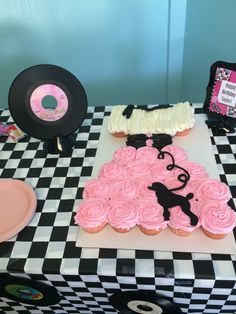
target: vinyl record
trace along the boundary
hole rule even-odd
[[[0,275],[0,296],[23,303],[29,304],[37,306],[43,306],[52,305],[56,304],[60,302],[60,297],[55,288],[46,284],[40,282],[22,278],[5,275]]]
[[[58,136],[67,136],[73,133],[80,126],[84,119],[87,109],[87,97],[84,89],[81,83],[72,73],[61,67],[48,64],[43,64],[30,67],[23,71],[16,77],[11,86],[9,92],[9,107],[12,117],[16,123],[25,133],[42,140],[50,140]]]
[[[143,314],[180,314],[183,312],[176,305],[172,303],[163,296],[159,296],[154,292],[147,291],[143,292],[137,291],[126,291],[124,292],[119,292],[112,295],[109,300],[112,306],[121,313],[124,314],[138,313]]]

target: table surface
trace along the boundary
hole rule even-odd
[[[35,189],[38,201],[36,212],[32,220],[19,234],[5,242],[0,243],[0,272],[13,272],[33,274],[52,273],[70,275],[86,275],[117,276],[121,275],[142,277],[163,276],[171,278],[206,279],[220,279],[231,280],[236,278],[236,255],[230,255],[171,252],[136,250],[77,248],[75,244],[78,228],[74,223],[74,217],[78,204],[81,199],[84,185],[91,175],[104,116],[109,116],[112,106],[102,106],[100,107],[89,107],[85,120],[76,135],[77,139],[73,151],[60,156],[48,154],[44,151],[42,141],[31,137],[27,135],[16,144],[11,139],[1,138],[0,149],[0,178],[13,178],[25,181]],[[235,172],[236,138],[235,134],[224,135],[208,130],[212,145],[221,181],[229,185],[232,196],[230,206],[235,209],[236,201],[236,179]],[[0,122],[12,123],[12,119],[8,110],[1,110],[0,115]],[[202,104],[196,104],[196,114],[203,114]]]

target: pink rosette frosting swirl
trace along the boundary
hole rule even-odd
[[[115,181],[111,184],[110,189],[109,198],[112,199],[118,198],[135,199],[137,198],[138,190],[138,182],[132,179],[126,178],[122,179],[119,179]]]
[[[193,198],[189,199],[190,203],[192,200],[193,202],[195,198],[196,199],[195,193],[196,194],[195,190],[187,183],[187,185],[181,189],[173,192],[179,195],[181,195],[185,197],[189,194],[191,193],[193,194]]]
[[[182,162],[182,161],[186,161],[188,157],[187,154],[187,152],[182,148],[176,145],[175,145],[171,144],[173,145],[168,145],[163,148],[162,150],[164,153],[164,151],[168,152],[174,157],[175,163]],[[165,159],[169,159],[167,160],[171,161],[171,158],[169,156],[165,155]]]
[[[164,180],[163,184],[169,189],[171,190],[182,186],[184,184],[178,180],[176,176],[171,176],[169,177],[168,177]]]
[[[228,186],[224,183],[216,179],[210,179],[210,178],[202,181],[196,191],[196,196],[199,201],[222,201],[227,202],[230,198],[231,197],[230,192]]]
[[[120,163],[115,161],[110,161],[112,162],[105,163],[101,168],[98,174],[99,179],[100,178],[115,179],[119,177],[124,177],[126,174],[126,170],[124,166]]]
[[[137,181],[138,185],[138,189],[137,198],[142,200],[144,198],[152,199],[156,201],[157,201],[157,197],[156,196],[155,191],[148,189],[149,186],[152,186],[153,180],[154,179],[150,177],[148,178],[144,178],[140,180]]]
[[[131,146],[126,146],[128,147],[123,147],[119,149],[115,152],[113,156],[113,160],[117,161],[123,164],[123,165],[127,165],[130,162],[134,161],[136,156],[136,148],[135,148]]]
[[[209,177],[208,176],[206,169],[201,165],[197,163],[188,161],[184,162],[181,162],[177,164],[179,166],[183,168],[189,173],[190,177],[190,179],[194,180],[201,179]],[[184,173],[184,171],[180,169],[176,168],[175,171],[177,176],[183,173]]]
[[[158,161],[157,157],[159,152],[159,150],[153,147],[149,146],[145,146],[137,149],[136,156],[136,160],[138,161],[142,161],[140,162],[150,164],[154,163]]]
[[[141,162],[141,159],[140,161],[136,161],[132,162],[127,165],[127,176],[134,178],[150,177],[152,174],[150,164],[144,163],[146,162]]]
[[[203,181],[207,179],[205,178],[195,179],[191,179],[190,177],[190,179],[187,184],[187,185],[191,187],[195,192],[195,194],[197,189]]]
[[[133,201],[132,201],[125,199],[116,199],[110,201],[110,208],[108,216],[108,222],[112,227],[116,228],[129,229],[134,227],[138,222],[139,217],[137,209]]]
[[[94,198],[98,197],[99,198],[108,198],[109,194],[110,186],[110,181],[108,181],[108,179],[103,178],[100,178],[96,179],[92,179],[88,181],[85,185],[83,193],[83,199]]]
[[[163,213],[163,207],[158,204],[157,202],[152,199],[144,199],[140,202],[138,202],[137,206],[139,213],[139,224],[148,229],[155,230],[163,229],[167,227],[167,221],[164,220]]]
[[[168,165],[161,163],[156,163],[151,166],[151,170],[152,176],[155,182],[164,182],[165,179],[170,177],[174,176],[175,172],[172,170],[167,170],[166,166]]]
[[[227,204],[214,201],[216,202],[210,202],[203,206],[200,217],[201,223],[203,228],[208,231],[215,234],[226,234],[233,230],[235,226],[236,222],[236,215],[234,211]]]
[[[107,218],[109,210],[108,204],[106,200],[97,198],[90,198],[90,199],[83,201],[77,210],[75,217],[75,223],[79,225],[83,228],[87,228],[96,227],[107,221]]]
[[[191,232],[198,228],[200,225],[200,220],[199,220],[197,225],[196,226],[192,226],[190,221],[190,217],[183,212],[180,206],[176,206],[170,209],[170,219],[168,223],[169,226],[175,229],[180,229],[186,231]],[[198,208],[197,208],[195,203],[191,203],[191,207],[190,209],[197,217],[199,214]]]

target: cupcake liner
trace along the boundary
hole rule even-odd
[[[126,135],[122,132],[116,132],[112,134],[114,135],[113,136],[117,138],[122,138],[128,136]]]
[[[119,233],[125,233],[130,231],[131,229],[124,228],[112,227],[114,231],[115,231]]]
[[[183,131],[179,131],[174,135],[179,136],[185,136],[189,134],[190,130],[191,129],[187,129]]]
[[[139,224],[139,228],[144,234],[149,235],[156,235],[160,233],[161,231],[161,229],[157,230],[153,229],[148,229],[140,225]]]
[[[219,239],[223,239],[226,235],[227,234],[215,234],[210,232],[202,227],[201,228],[205,235],[209,237],[210,238],[217,240]]]
[[[104,223],[100,225],[95,227],[84,227],[83,230],[88,233],[97,233],[103,230],[106,225],[106,223]]]
[[[192,234],[192,232],[187,231],[180,229],[176,229],[169,226],[169,229],[174,233],[179,236],[183,236],[182,237],[188,236]]]

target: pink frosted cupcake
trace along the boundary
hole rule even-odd
[[[147,146],[143,146],[145,147],[138,148],[136,154],[136,160],[146,164],[152,164],[158,161],[157,157],[159,152],[159,150],[153,147]]]
[[[128,199],[132,200],[137,198],[138,190],[138,183],[136,180],[127,178],[122,178],[124,179],[118,179],[112,183],[110,185],[109,199],[114,199],[121,198]]]
[[[83,193],[83,199],[94,198],[106,198],[108,199],[110,187],[110,181],[104,178],[101,178],[97,179],[92,179],[88,181],[85,185]]]
[[[171,176],[173,172],[172,170],[170,171],[167,170],[165,165],[163,163],[159,162],[151,166],[151,171],[154,183],[156,181],[160,182],[164,182],[166,179],[166,178]]]
[[[202,181],[196,191],[196,198],[200,201],[202,202],[211,201],[228,202],[231,196],[230,193],[228,186],[224,183],[223,183],[218,180],[209,178]]]
[[[180,207],[181,206],[176,206],[170,209],[170,219],[168,223],[168,225],[171,231],[176,234],[180,236],[188,236],[192,234],[192,232],[200,226],[200,222],[198,219],[198,223],[196,225],[192,225],[191,222],[190,217],[185,214]],[[196,217],[198,213],[198,210],[195,205],[195,203],[194,203],[192,204],[191,205],[191,211]]]
[[[182,186],[182,182],[180,182],[176,176],[173,176],[172,172],[174,171],[170,171],[169,177],[166,178],[163,182],[164,185],[169,189],[174,189],[180,187],[178,186]],[[175,193],[177,193],[176,191]]]
[[[123,164],[123,165],[127,165],[130,162],[134,161],[136,156],[136,148],[135,148],[131,146],[126,146],[128,147],[123,147],[119,149],[115,152],[113,156],[113,160],[117,161]]]
[[[164,229],[167,227],[167,221],[164,220],[163,213],[163,207],[158,204],[157,202],[152,199],[145,199],[140,202],[139,202],[137,206],[139,213],[139,227],[142,232],[148,235],[155,235],[159,233]]]
[[[107,218],[109,209],[108,204],[104,199],[96,198],[90,198],[92,199],[85,200],[79,207],[75,216],[75,223],[77,224],[87,232],[90,233],[96,233],[102,230],[105,226],[107,222]]]
[[[168,152],[174,157],[176,163],[183,162],[181,161],[186,161],[188,157],[187,154],[187,153],[184,149],[179,146],[171,144],[166,146],[162,149],[163,151]],[[166,155],[165,154],[165,159],[168,159],[168,161],[171,161],[170,157]]]
[[[143,178],[137,181],[138,185],[138,190],[137,197],[142,203],[142,200],[148,198],[146,199],[151,199],[157,202],[157,198],[155,193],[154,191],[149,189],[148,187],[151,186],[154,181],[152,177],[146,177],[148,178]]]
[[[214,201],[216,202],[211,202],[203,206],[200,217],[203,232],[209,237],[213,239],[220,239],[224,238],[227,234],[233,230],[236,224],[236,215],[234,211],[227,204]]]
[[[151,168],[150,164],[145,164],[147,163],[143,162],[136,160],[138,161],[130,162],[127,166],[127,176],[131,177],[132,178],[137,178],[150,177],[152,173],[151,172]]]
[[[189,174],[191,179],[193,180],[197,180],[204,179],[208,177],[208,174],[206,170],[203,166],[199,164],[194,162],[186,161],[187,162],[182,162],[178,163],[178,167],[179,166],[185,169]],[[176,169],[175,171],[177,176],[184,172],[180,169]]]
[[[133,201],[132,201],[125,199],[117,199],[115,200],[111,200],[110,203],[110,208],[108,216],[108,221],[109,223],[115,231],[123,233],[126,232],[130,231],[138,222],[139,217],[137,209]]]
[[[192,179],[191,177],[187,184],[189,186],[193,189],[194,193],[195,194],[196,194],[196,190],[199,188],[200,184],[206,180],[208,180],[208,178]]]
[[[111,180],[116,179],[119,177],[123,177],[122,178],[126,175],[126,171],[125,166],[124,166],[119,162],[115,161],[111,161],[104,164],[101,168],[98,174],[98,177],[101,178],[106,178]]]

